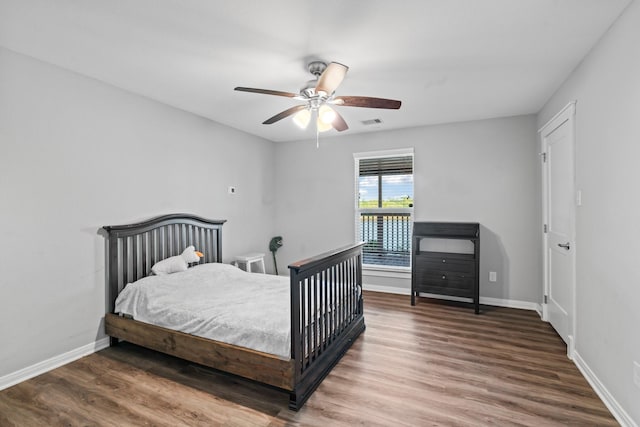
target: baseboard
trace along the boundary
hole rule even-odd
[[[531,302],[524,301],[500,299],[480,296],[480,304],[494,306],[512,308],[538,311],[539,304]],[[409,289],[385,286],[363,284],[363,290],[368,291],[396,294],[409,296],[411,293]],[[454,301],[471,302],[472,300],[468,298],[451,297],[447,296],[432,294],[421,294],[421,296],[432,298],[448,300]]]
[[[544,319],[544,315],[543,308],[541,304],[536,304],[536,306],[535,310],[538,314],[543,321]]]
[[[363,284],[363,290],[368,291],[395,294],[401,295],[405,295],[410,296],[410,289],[386,286],[372,285]]]
[[[88,355],[103,349],[109,346],[109,337],[106,337],[86,345],[27,367],[15,372],[11,373],[0,378],[0,390],[2,390],[24,381],[74,361]]]
[[[577,351],[574,351],[573,358],[574,363],[603,402],[622,427],[638,427],[638,424],[626,412],[619,404],[581,357]]]
[[[486,297],[480,296],[480,304],[510,308],[529,310],[536,311],[538,304],[533,302],[506,299],[502,299]]]

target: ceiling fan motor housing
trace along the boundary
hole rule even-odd
[[[308,80],[300,89],[300,95],[306,98],[311,98],[315,96],[316,95],[315,88],[317,84],[317,80]]]

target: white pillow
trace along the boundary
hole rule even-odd
[[[169,274],[187,270],[190,263],[199,261],[202,253],[195,251],[195,246],[189,246],[179,255],[173,256],[160,261],[154,264],[151,269],[154,274],[159,275]]]

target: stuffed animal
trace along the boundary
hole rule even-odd
[[[190,263],[198,262],[203,255],[201,252],[195,250],[195,246],[189,246],[181,253],[183,254],[170,257],[158,262],[152,266],[152,272],[156,275],[163,275],[187,270]]]

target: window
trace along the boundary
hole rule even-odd
[[[400,268],[410,267],[412,216],[414,198],[413,187],[413,149],[373,153],[359,153],[354,155],[356,170],[356,240],[366,242],[363,251],[363,262],[366,266]]]

